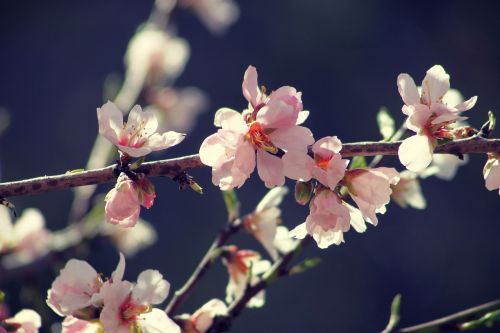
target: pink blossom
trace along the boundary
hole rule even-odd
[[[230,303],[235,300],[240,298],[244,293],[248,284],[256,283],[259,279],[259,276],[266,272],[271,266],[270,262],[266,260],[261,260],[260,256],[257,252],[249,250],[238,250],[235,246],[231,246],[229,251],[225,257],[224,263],[227,267],[229,275],[229,280],[226,289],[226,302]],[[262,290],[247,303],[246,307],[263,307],[265,300],[265,294]]]
[[[355,169],[347,171],[344,181],[352,198],[357,205],[366,221],[376,226],[378,221],[376,213],[385,213],[385,206],[390,200],[390,196],[392,192],[391,185],[397,184],[399,180],[399,174],[395,169],[391,168],[380,167],[378,168]]]
[[[312,199],[310,205],[310,212],[306,219],[306,221],[290,231],[290,236],[296,238],[301,239],[305,238],[308,234],[313,237],[319,248],[326,248],[333,244],[339,245],[340,243],[344,242],[343,233],[348,231],[351,224],[360,232],[364,231],[365,227],[363,219],[359,211],[341,200],[337,193],[323,187]]]
[[[408,116],[406,123],[407,128],[415,132],[417,134],[404,140],[399,149],[398,155],[402,164],[412,171],[420,171],[427,167],[431,162],[434,149],[439,139],[452,138],[449,125],[467,118],[460,116],[461,112],[469,110],[475,105],[477,97],[475,96],[464,102],[454,106],[447,105],[443,99],[450,87],[449,80],[449,76],[441,66],[437,65],[428,70],[422,84],[422,92],[419,94],[417,87],[411,77],[407,74],[400,74],[397,79],[398,89],[401,96],[405,104],[402,109],[403,113]]]
[[[49,288],[46,302],[50,308],[60,316],[79,315],[83,314],[80,310],[90,307],[97,307],[101,305],[102,298],[101,294],[103,286],[110,283],[108,281],[104,282],[99,274],[86,261],[71,259],[66,264],[52,284],[51,290]],[[125,266],[124,256],[120,254],[120,260],[114,272],[113,271],[111,281],[117,281],[122,279]]]
[[[116,224],[122,227],[133,227],[137,222],[139,217],[141,204],[136,187],[133,181],[129,179],[126,175],[122,173],[117,180],[115,187],[106,195],[105,200],[106,201],[105,210],[106,219],[109,223]]]
[[[6,324],[15,325],[17,328],[16,333],[38,333],[39,329],[41,326],[41,319],[40,315],[36,312],[32,310],[28,309],[23,309],[16,314],[13,318],[6,319],[5,322]]]
[[[222,301],[218,299],[212,299],[206,303],[191,316],[191,325],[193,329],[193,333],[206,333],[213,323],[213,319],[217,316],[227,315],[227,308],[226,304]]]
[[[47,253],[50,247],[50,243],[52,235],[45,227],[45,220],[43,215],[38,209],[30,208],[24,210],[21,216],[13,223],[9,209],[2,206],[0,209],[0,236],[0,253],[7,252],[2,258],[2,263],[5,268],[12,268],[30,263],[35,259]]]
[[[339,152],[342,148],[342,142],[335,136],[331,137],[324,137],[312,145],[313,158],[303,151],[292,151],[288,152],[283,156],[284,172],[287,177],[301,181],[309,181],[312,177],[318,180],[324,185],[334,190],[338,183],[344,176],[348,161],[342,158]]]
[[[128,155],[134,157],[139,157],[144,156],[152,152],[165,149],[180,143],[184,138],[184,134],[171,131],[166,132],[160,135],[156,131],[158,123],[153,111],[143,111],[139,105],[134,106],[129,114],[127,122],[123,122],[123,114],[113,103],[109,101],[101,107],[97,109],[97,113],[99,125],[99,133],[112,143],[117,146],[119,150]]]
[[[264,196],[255,209],[254,213],[248,215],[244,220],[244,225],[247,231],[254,235],[257,240],[262,244],[273,260],[278,259],[278,253],[275,247],[274,242],[277,230],[277,226],[281,221],[281,211],[279,207],[284,197],[288,192],[287,187],[277,187],[272,189]]]
[[[416,209],[425,209],[426,205],[426,200],[422,193],[420,185],[417,174],[407,170],[403,170],[399,175],[400,179],[398,183],[394,185],[391,185],[392,192],[391,197],[397,204],[403,208],[410,206]]]
[[[500,193],[500,156],[495,156],[494,154],[490,154],[488,159],[484,167],[483,172],[485,183],[486,188],[490,191],[494,190],[499,189],[499,195]]]
[[[170,285],[157,270],[147,270],[142,272],[139,276],[136,284],[126,281],[115,281],[105,290],[103,301],[104,305],[100,317],[100,321],[103,327],[106,332],[125,333],[137,332],[137,330],[147,333],[180,333],[180,329],[167,315],[163,310],[151,308],[151,304],[158,304],[164,301],[168,294]]]
[[[116,224],[122,227],[134,227],[139,218],[140,210],[141,205],[149,209],[153,204],[156,196],[153,184],[142,174],[137,174],[137,179],[133,182],[126,174],[122,173],[118,178],[115,187],[109,191],[105,198],[106,203],[105,210],[106,220],[112,224]]]
[[[256,68],[250,66],[246,71],[243,84],[243,93],[249,104],[249,109],[242,113],[226,108],[219,109],[216,113],[214,123],[217,127],[221,127],[218,132],[205,139],[200,148],[200,158],[204,164],[212,167],[212,182],[223,190],[227,190],[236,187],[241,187],[257,166],[258,174],[267,187],[280,186],[284,184],[284,170],[282,161],[276,154],[280,148],[285,151],[307,151],[307,147],[314,142],[311,131],[305,127],[299,126],[308,116],[308,112],[302,110],[301,94],[291,87],[282,87],[267,96],[258,88]]]

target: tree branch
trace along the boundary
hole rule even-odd
[[[0,184],[0,198],[35,194],[82,186],[100,184],[114,181],[116,177],[113,171],[114,166],[109,166],[104,168],[79,172],[69,172],[64,174],[52,176],[46,176]],[[178,158],[162,160],[144,163],[135,171],[143,173],[150,177],[161,176],[173,178],[183,171],[204,166],[201,162],[198,154]],[[500,139],[487,139],[479,136],[453,141],[436,147],[435,153],[460,155],[472,153],[500,153]],[[361,142],[344,144],[341,153],[343,157],[386,155],[397,155],[401,141],[395,142]]]
[[[446,332],[455,332],[460,331],[460,324],[476,319],[489,312],[500,309],[500,299],[498,299],[487,303],[464,310],[445,317],[421,324],[396,330],[395,332],[402,333],[423,333]]]
[[[238,220],[230,223],[223,229],[219,232],[216,238],[194,271],[182,287],[174,292],[174,296],[166,307],[165,311],[171,318],[183,301],[188,297],[191,292],[215,261],[220,255],[216,251],[223,245],[224,245],[228,238],[239,230],[242,225]]]

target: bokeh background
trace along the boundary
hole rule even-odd
[[[163,158],[196,153],[202,140],[214,131],[212,123],[214,111],[223,106],[241,109],[246,105],[240,90],[243,72],[250,63],[258,68],[261,83],[272,89],[287,84],[302,90],[305,109],[312,110],[307,124],[318,138],[335,134],[345,142],[380,139],[374,116],[381,105],[388,107],[399,123],[404,119],[400,111],[402,104],[396,85],[397,74],[407,72],[419,83],[429,67],[441,63],[451,76],[451,85],[467,97],[479,95],[477,106],[469,112],[471,125],[478,127],[486,121],[488,110],[496,111],[500,105],[500,23],[496,2],[439,1],[429,2],[339,0],[285,1],[245,0],[240,2],[241,16],[223,37],[214,37],[191,12],[176,11],[175,21],[179,34],[190,42],[192,54],[184,73],[176,82],[177,86],[197,86],[208,94],[211,106],[199,118],[194,129],[182,144],[157,156]],[[377,227],[370,227],[365,234],[347,233],[345,244],[321,251],[312,246],[304,256],[321,256],[323,263],[309,272],[280,281],[269,289],[266,306],[261,309],[244,311],[233,327],[233,332],[376,332],[384,327],[388,319],[390,302],[396,293],[402,293],[402,322],[405,327],[500,297],[500,246],[499,195],[485,189],[482,174],[485,156],[473,156],[451,183],[431,178],[422,183],[429,207],[423,211],[400,208],[392,203]],[[137,27],[148,17],[153,1],[109,0],[69,1],[44,1],[1,2],[0,7],[0,106],[10,114],[10,125],[0,137],[1,181],[61,173],[84,166],[97,131],[95,108],[103,104],[103,81],[112,73],[123,76],[123,57],[128,41]],[[143,269],[155,268],[161,271],[175,290],[187,278],[225,220],[225,209],[218,189],[211,184],[209,169],[191,172],[206,190],[203,197],[189,191],[180,192],[171,180],[156,179],[158,203],[141,215],[155,225],[160,237],[157,243],[127,261],[126,277],[133,281]],[[54,276],[54,270],[48,268],[1,286],[13,308],[40,306]],[[56,230],[65,226],[73,192],[67,191],[12,199],[19,211],[33,206],[43,210],[49,229]],[[212,297],[223,298],[228,273],[218,262],[181,310],[191,312]],[[106,238],[92,243],[87,259],[101,272],[109,274],[117,264],[118,254]],[[251,212],[266,190],[254,176],[238,193],[243,205],[243,212]],[[289,195],[283,206],[284,224],[291,228],[304,220],[308,210],[297,205]],[[241,235],[234,240],[242,246],[263,250],[249,235]],[[43,313],[45,325],[58,319],[46,308]],[[35,286],[44,292],[38,296],[23,285]],[[101,186],[105,192],[113,185]],[[396,166],[397,159],[389,159]]]

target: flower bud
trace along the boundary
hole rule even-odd
[[[297,181],[295,187],[295,199],[298,203],[302,205],[306,205],[309,201],[311,198],[313,191],[313,187],[311,183],[312,182],[305,182]]]

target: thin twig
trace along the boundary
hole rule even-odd
[[[114,181],[116,177],[113,172],[113,165],[104,168],[52,176],[46,176],[0,184],[0,198],[35,194],[82,186],[100,184]],[[203,167],[198,154],[173,159],[161,160],[145,163],[135,171],[143,173],[150,177],[161,176],[173,178],[181,172],[191,169]],[[435,148],[435,154],[453,154],[458,155],[474,153],[500,153],[500,139],[488,139],[478,136],[452,141]],[[396,142],[368,142],[346,143],[340,153],[345,157],[359,156],[392,155],[397,155],[401,141]]]
[[[489,312],[500,309],[500,299],[467,309],[435,320],[417,325],[396,330],[399,333],[423,333],[446,332],[455,332],[459,331],[459,325],[465,322],[476,319]]]
[[[237,223],[229,223],[225,228],[220,231],[212,244],[194,271],[182,287],[175,292],[173,297],[165,309],[167,315],[172,316],[185,299],[186,299],[214,262],[220,254],[217,254],[217,250],[226,243],[227,239],[241,228],[241,223],[235,222]]]
[[[206,332],[213,333],[218,333],[225,332],[235,318],[237,318],[243,310],[248,302],[257,294],[265,289],[278,278],[289,276],[289,264],[299,252],[309,244],[312,238],[310,236],[306,236],[305,238],[298,242],[297,246],[292,250],[275,262],[271,268],[266,272],[260,281],[253,285],[248,286],[242,296],[229,305],[227,316],[220,317],[215,320],[211,328]]]

